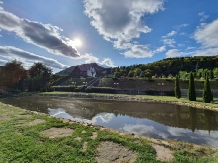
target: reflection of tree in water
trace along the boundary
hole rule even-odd
[[[190,107],[189,108],[189,114],[191,125],[192,132],[194,132],[196,128],[196,123],[197,119],[196,108]]]
[[[209,134],[210,134],[211,128],[212,130],[212,125],[216,125],[216,117],[213,111],[209,110],[204,110],[205,123],[206,123]]]
[[[179,125],[181,122],[181,105],[175,105],[175,112],[177,125]]]

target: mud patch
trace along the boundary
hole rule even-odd
[[[75,138],[74,139],[74,140],[79,141],[81,141],[82,138],[81,137],[77,137]]]
[[[156,151],[156,153],[157,157],[156,155],[157,160],[164,161],[168,161],[166,162],[172,161],[174,157],[173,156],[173,152],[167,148],[164,147],[156,144],[152,144],[152,146]]]
[[[13,118],[7,115],[2,114],[1,116],[0,114],[0,120],[5,121],[11,120]]]
[[[42,131],[41,134],[48,136],[50,138],[62,137],[71,136],[73,134],[73,130],[68,128],[50,128],[50,129]]]
[[[88,142],[84,142],[83,144],[83,148],[82,151],[85,152],[87,150]]]
[[[97,162],[100,163],[126,163],[124,162],[132,163],[136,160],[137,154],[136,152],[132,151],[131,151],[123,146],[119,144],[113,142],[105,141],[100,143],[97,149],[98,153],[98,157],[96,159]]]
[[[97,132],[93,132],[91,138],[93,140],[97,138]]]
[[[24,124],[27,126],[31,126],[36,125],[42,123],[43,123],[47,120],[41,119],[36,119],[32,121],[27,123],[28,124]]]

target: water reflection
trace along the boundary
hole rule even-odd
[[[57,97],[53,98],[37,97],[26,97],[24,98],[2,99],[2,102],[23,108],[30,110],[38,111],[55,116],[93,123],[107,127],[155,138],[165,139],[167,138],[177,140],[218,147],[218,143],[217,141],[218,137],[217,112],[207,110],[203,110],[190,107],[169,104],[133,102],[112,101],[88,99],[83,99],[63,98]]]

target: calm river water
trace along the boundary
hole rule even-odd
[[[62,97],[20,97],[18,98],[1,99],[1,102],[29,110],[47,113],[54,116],[89,122],[107,127],[150,137],[162,139],[170,139],[194,143],[202,145],[207,145],[215,147],[218,147],[218,112],[193,108],[191,107],[168,104],[148,102],[134,102],[88,99],[82,99]]]

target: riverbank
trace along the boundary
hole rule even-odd
[[[150,139],[142,136],[138,136],[130,133],[125,133],[95,125],[86,123],[78,122],[66,119],[60,119],[43,114],[28,111],[5,104],[0,103],[0,144],[0,162],[80,162],[102,162],[102,160],[110,162],[160,162],[159,160],[170,162],[200,162],[205,163],[209,160],[214,163],[217,158],[216,150],[211,148],[169,140],[164,140]]]
[[[169,103],[174,104],[188,106],[202,109],[206,109],[216,111],[218,111],[218,98],[214,98],[214,99],[213,103],[204,103],[202,99],[203,98],[197,98],[197,101],[189,101],[188,99],[184,98],[177,99],[176,97],[168,96],[162,96],[142,95],[133,95],[115,94],[93,93],[89,93],[61,92],[42,92],[44,93],[34,94],[28,94],[30,93],[24,94],[19,94],[19,96],[26,96],[33,95],[38,96],[36,95],[45,96],[58,96],[69,97],[88,98],[102,99],[111,100],[115,100],[130,101],[149,102]]]

